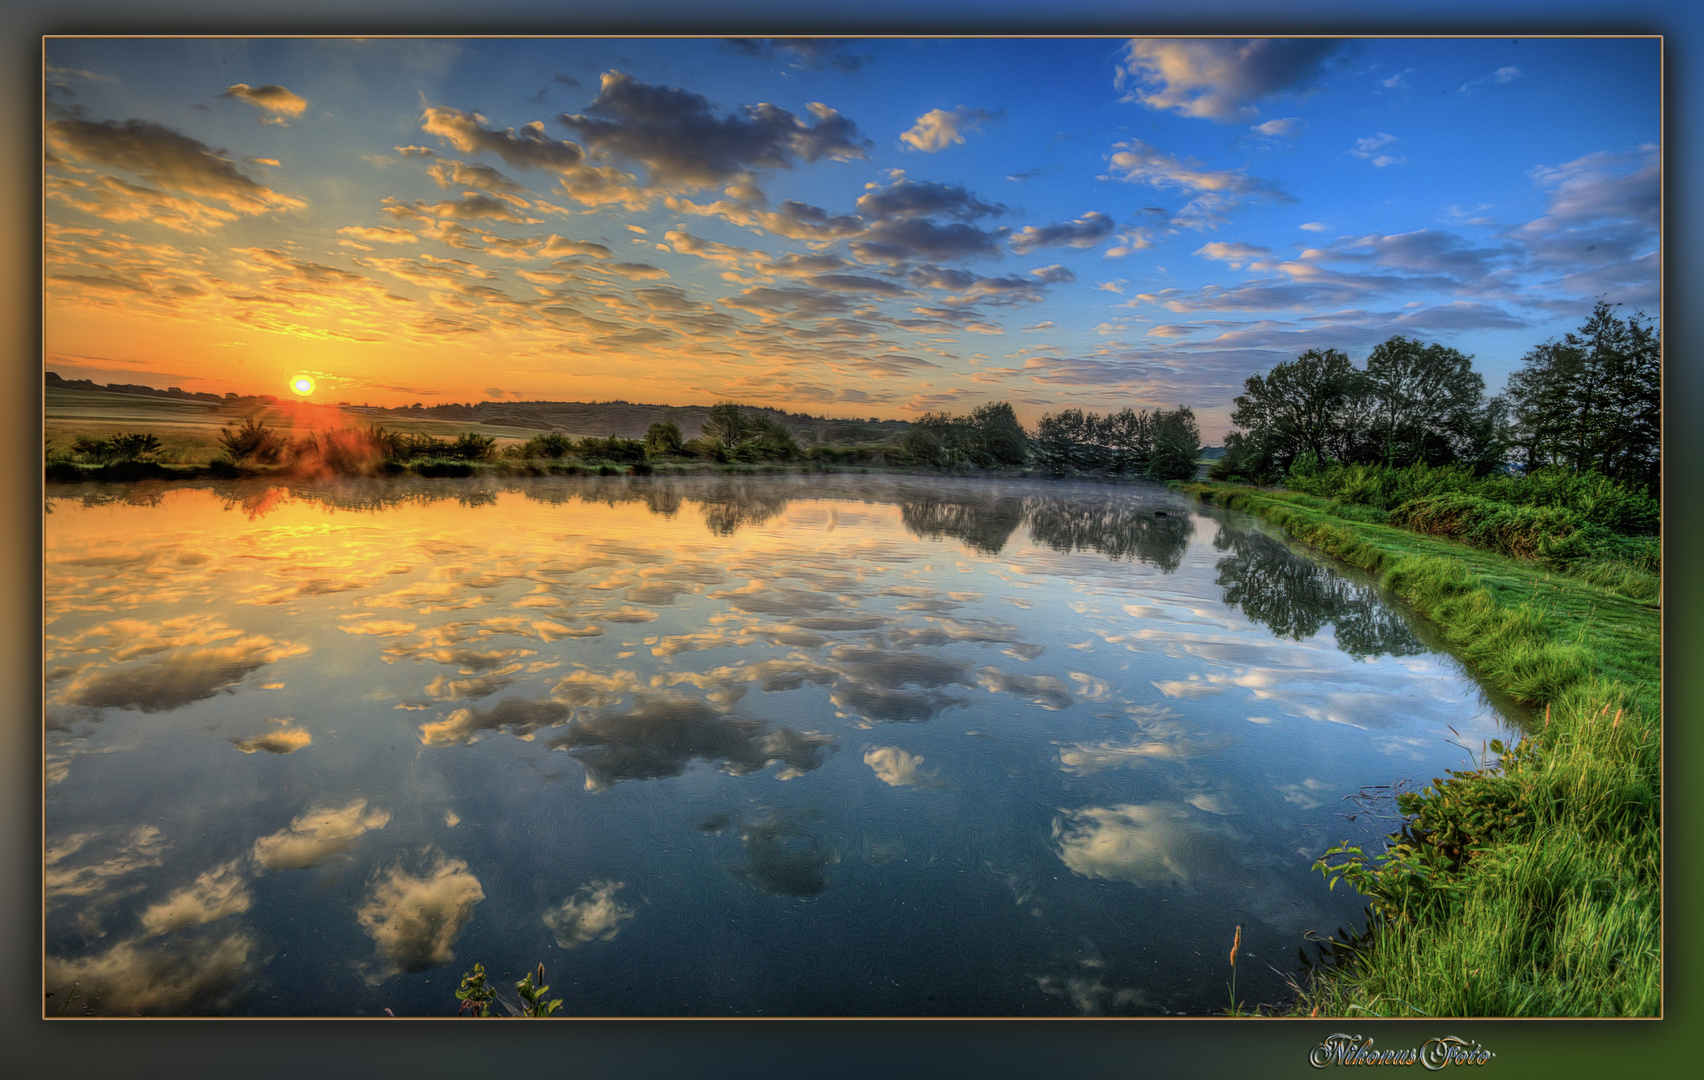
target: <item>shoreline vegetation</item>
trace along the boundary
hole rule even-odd
[[[1315,864],[1332,886],[1347,882],[1370,901],[1368,930],[1321,944],[1322,963],[1280,1015],[1389,1017],[1426,1016],[1655,1016],[1661,1012],[1661,823],[1660,632],[1657,605],[1547,568],[1539,558],[1519,559],[1364,518],[1314,495],[1217,483],[1188,483],[1179,488],[1204,502],[1256,515],[1316,550],[1377,575],[1382,585],[1435,625],[1461,660],[1482,680],[1543,716],[1507,747],[1497,740],[1474,752],[1477,763],[1395,797],[1401,825],[1381,853],[1339,844]]]
[[[1217,450],[1202,447],[1193,411],[1186,407],[1149,413],[1127,409],[1103,417],[1076,409],[1042,417],[1033,436],[1004,401],[980,407],[968,415],[930,414],[904,425],[900,441],[862,442],[823,441],[825,434],[866,434],[857,424],[893,424],[898,422],[832,422],[801,432],[769,411],[724,401],[708,408],[696,436],[688,438],[675,420],[652,421],[641,438],[574,436],[561,431],[542,431],[524,440],[464,431],[452,439],[376,424],[313,428],[298,436],[264,421],[258,409],[235,424],[219,427],[216,439],[177,441],[170,452],[154,432],[120,431],[106,435],[72,429],[52,432],[44,438],[44,478],[52,482],[266,478],[286,480],[413,475],[427,477],[684,474],[702,472],[817,472],[872,469],[1012,476],[1107,476],[1162,481],[1193,478]]]

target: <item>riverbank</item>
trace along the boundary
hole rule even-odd
[[[1436,626],[1455,652],[1485,683],[1540,711],[1543,717],[1511,747],[1487,745],[1479,768],[1453,772],[1397,800],[1406,822],[1382,853],[1342,846],[1328,851],[1318,865],[1332,883],[1347,882],[1367,897],[1375,914],[1369,936],[1335,949],[1336,964],[1318,970],[1292,1009],[1298,1015],[1379,1016],[1653,1016],[1661,1011],[1661,757],[1660,616],[1658,607],[1529,563],[1394,527],[1346,518],[1290,493],[1193,482],[1179,489],[1210,504],[1255,514],[1317,550],[1366,570]]]

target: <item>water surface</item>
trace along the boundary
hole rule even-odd
[[[1245,516],[1205,509],[1154,486],[844,477],[388,480],[289,488],[251,482],[179,487],[50,487],[46,528],[46,971],[56,1002],[75,984],[74,1012],[194,1015],[450,1015],[460,974],[480,961],[504,987],[541,959],[566,1015],[1153,1015],[1213,1012],[1227,1005],[1232,928],[1245,924],[1236,988],[1244,1002],[1281,1000],[1304,935],[1358,924],[1363,901],[1309,869],[1325,846],[1390,830],[1346,795],[1456,767],[1503,723],[1482,692],[1367,585],[1300,555]]]

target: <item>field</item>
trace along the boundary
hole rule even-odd
[[[51,449],[67,450],[79,436],[102,438],[133,431],[156,434],[162,445],[159,461],[204,465],[220,455],[220,428],[238,426],[251,415],[291,440],[314,430],[380,425],[398,432],[451,440],[466,432],[497,438],[499,446],[526,441],[542,429],[465,421],[448,421],[370,412],[357,407],[288,402],[272,405],[226,404],[96,390],[47,387],[44,392],[44,431]],[[581,438],[590,433],[568,432],[571,437]]]

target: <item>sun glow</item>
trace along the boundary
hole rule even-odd
[[[298,375],[291,380],[290,386],[295,394],[306,397],[312,394],[315,388],[315,382],[311,377],[304,375]]]

